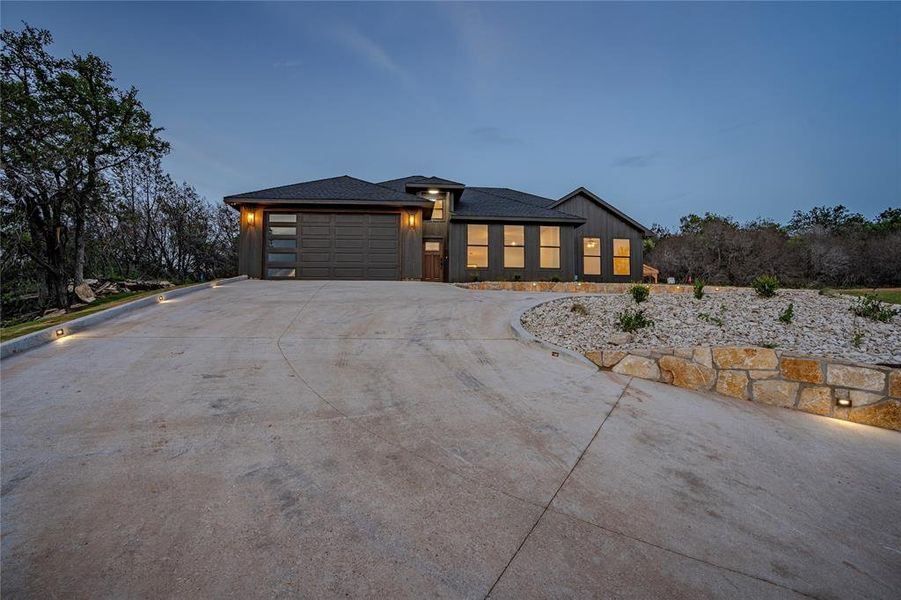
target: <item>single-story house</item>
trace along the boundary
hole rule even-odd
[[[437,177],[414,176],[373,183],[346,175],[232,195],[223,200],[240,212],[239,272],[254,278],[277,279],[361,279],[446,281],[539,280],[623,282],[640,281],[643,275],[642,240],[648,229],[582,186],[556,200],[507,188],[470,186]]]

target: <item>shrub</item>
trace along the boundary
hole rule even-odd
[[[867,318],[874,321],[888,323],[899,311],[888,307],[883,302],[879,301],[875,295],[869,294],[857,298],[849,309],[857,316]]]
[[[859,330],[855,330],[852,337],[851,343],[856,349],[860,349],[862,344],[864,340],[864,336],[863,332]]]
[[[557,283],[555,282],[560,282],[560,278],[556,276],[555,276],[551,278],[551,281]]]
[[[478,275],[471,275],[470,277],[470,281],[473,282],[479,282],[479,280],[480,280]]]
[[[789,303],[786,309],[779,315],[778,320],[785,324],[791,324],[793,317],[793,303]]]
[[[650,292],[649,286],[641,285],[634,285],[629,288],[629,293],[633,298],[636,303],[639,304],[647,300]]]
[[[699,279],[694,282],[694,297],[699,300],[703,298],[704,292],[705,282],[701,279]]]
[[[725,326],[722,318],[715,316],[711,316],[709,313],[703,312],[698,314],[698,319],[702,320],[706,322],[713,323],[721,327]]]
[[[647,327],[654,326],[653,320],[647,318],[644,314],[643,310],[636,310],[626,309],[624,312],[617,314],[617,325],[622,331],[631,332]]]
[[[513,277],[513,281],[517,282],[521,281],[522,278],[521,275],[517,274],[516,273]]]
[[[776,291],[779,287],[779,282],[776,277],[768,275],[762,275],[755,278],[751,283],[751,285],[759,296],[767,298],[775,296]]]
[[[571,312],[584,316],[588,316],[588,311],[584,304],[580,302],[574,302],[570,309]]]

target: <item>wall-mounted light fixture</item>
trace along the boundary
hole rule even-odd
[[[254,223],[254,211],[249,209],[246,216],[246,220],[247,224],[252,226]]]
[[[415,227],[416,223],[416,217],[414,213],[410,213],[408,216],[408,225],[411,229]]]
[[[58,337],[60,337],[64,335],[65,333],[64,329],[58,329],[55,331],[55,335]]]
[[[848,398],[839,398],[836,402],[838,406],[843,407],[851,407],[852,403],[850,399]]]

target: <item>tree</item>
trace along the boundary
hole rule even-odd
[[[32,240],[22,248],[44,269],[46,291],[50,301],[57,306],[67,306],[67,275],[71,272],[77,285],[84,277],[87,218],[105,208],[104,176],[112,170],[142,155],[156,157],[168,151],[168,144],[159,137],[161,129],[152,127],[150,115],[141,105],[134,88],[123,91],[115,87],[110,66],[95,55],[74,55],[68,59],[53,58],[45,48],[53,41],[49,32],[26,25],[22,32],[6,31],[2,32],[2,116],[3,184],[4,199],[27,217]],[[74,258],[67,262],[66,251],[70,238],[75,246]]]

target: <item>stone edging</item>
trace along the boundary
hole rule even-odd
[[[247,279],[247,275],[241,275],[236,277],[221,279],[168,291],[161,289],[158,294],[149,295],[139,299],[102,310],[95,313],[37,331],[0,344],[0,359],[29,350],[48,343],[58,338],[56,331],[63,330],[64,335],[69,335],[86,329],[96,324],[113,318],[134,310],[157,303],[160,295],[167,299],[178,297],[198,291]]]
[[[585,282],[556,282],[540,281],[536,282],[516,281],[487,281],[485,282],[455,283],[455,286],[466,289],[479,290],[497,290],[529,292],[586,293],[598,294],[625,293],[636,283],[607,283]],[[675,285],[665,284],[644,284],[649,287],[652,294],[665,293],[693,293],[693,286],[682,284]],[[705,286],[705,294],[737,289],[729,286]]]
[[[696,390],[711,390],[731,397],[798,410],[814,414],[901,431],[901,369],[841,361],[836,359],[809,357],[756,346],[702,346],[697,347],[626,351],[609,349],[585,353],[586,357],[601,368],[622,374],[665,383]],[[850,401],[850,406],[839,406],[840,401]]]

